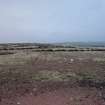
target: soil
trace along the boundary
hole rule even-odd
[[[1,101],[0,105],[105,105],[105,100],[102,98],[101,91],[100,91],[97,89],[93,87],[83,87],[75,86],[71,86],[68,84],[59,83],[57,84],[58,83],[52,84],[46,83],[45,87],[42,82],[42,84],[38,87],[38,90],[37,88],[33,88],[32,91],[27,92],[23,95],[18,96],[20,95],[15,96],[15,95],[14,93],[14,97],[8,98],[3,98]]]

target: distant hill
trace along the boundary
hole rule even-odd
[[[68,46],[73,47],[105,47],[105,42],[67,42],[63,43],[56,43],[57,45],[61,45],[66,47],[70,47]]]

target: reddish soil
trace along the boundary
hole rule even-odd
[[[105,105],[105,101],[100,97],[100,93],[96,90],[98,89],[93,88],[77,87],[70,87],[72,88],[68,87],[70,88],[61,88],[56,90],[48,91],[42,92],[44,93],[35,94],[31,92],[27,94],[27,93],[23,96],[9,99],[3,99],[1,103],[0,104],[1,105]]]

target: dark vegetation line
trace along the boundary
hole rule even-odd
[[[70,48],[72,49],[66,48],[54,48],[56,49],[52,48],[35,48],[31,47],[27,48],[28,47],[24,47],[20,48],[0,48],[0,51],[7,51],[11,50],[9,51],[16,50],[26,50],[39,51],[48,51],[52,52],[57,51],[72,51],[70,52],[75,51],[105,51],[105,49],[95,48],[76,48],[74,49]]]
[[[71,50],[76,51],[80,51],[78,50],[85,51],[83,50],[92,51],[105,51],[105,46],[104,45],[98,46],[93,45],[84,47],[81,45],[82,46],[76,45],[75,46],[75,42],[73,46],[73,44],[67,45],[63,44],[65,45],[61,44],[47,44],[33,43],[17,43],[11,44],[13,43],[9,43],[7,44],[0,44],[0,50],[17,50],[32,49],[50,49],[57,48],[60,52],[61,49],[67,51],[65,50],[69,51],[73,51]]]

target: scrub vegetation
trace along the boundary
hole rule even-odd
[[[37,89],[37,92],[41,93],[41,89],[46,91],[46,89],[51,90],[56,90],[60,88],[74,87],[78,87],[86,88],[91,89],[89,88],[94,88],[102,94],[98,96],[103,100],[105,95],[102,93],[104,93],[105,83],[105,52],[103,47],[103,49],[99,47],[100,48],[84,48],[69,46],[68,47],[55,45],[45,44],[1,44],[0,47],[0,96],[1,104],[2,100],[7,98],[21,96],[27,93],[33,92],[33,89]],[[8,104],[2,104],[4,105],[10,105]],[[36,92],[35,90],[34,93]]]

